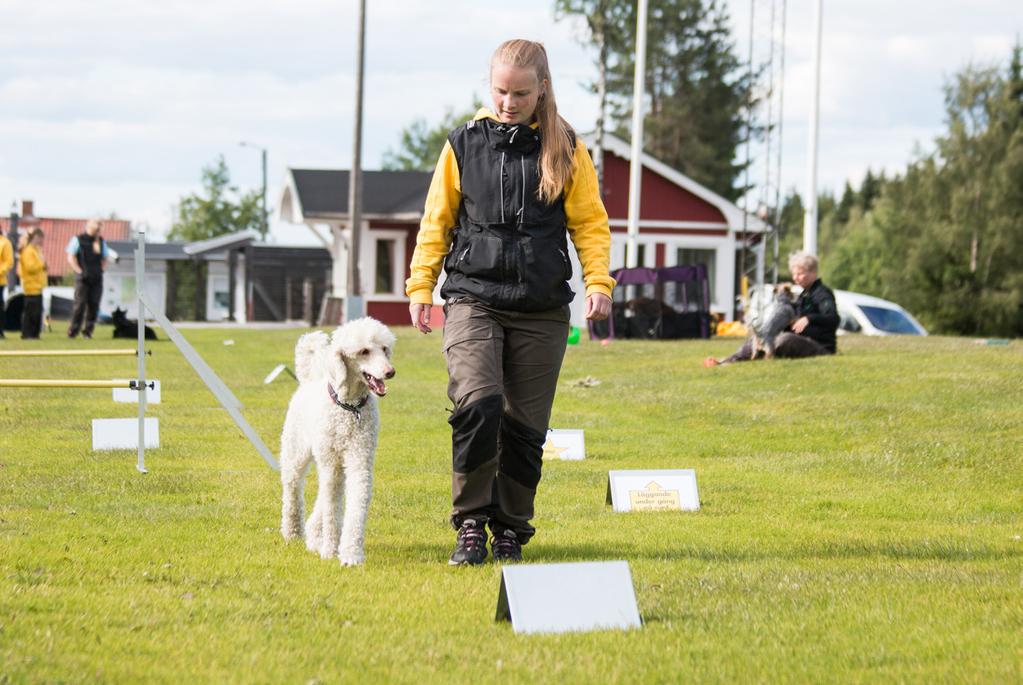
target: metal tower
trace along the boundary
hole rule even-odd
[[[781,171],[783,131],[786,9],[786,0],[750,0],[748,57],[747,68],[751,84],[743,157],[746,165],[743,184],[746,191],[741,200],[744,216],[744,226],[740,241],[739,265],[740,289],[745,310],[748,306],[748,286],[765,284],[765,272],[769,268],[771,281],[776,284],[778,277],[778,235],[781,207]],[[766,233],[747,232],[748,222],[754,216],[769,227]]]

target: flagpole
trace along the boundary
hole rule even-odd
[[[637,18],[636,51],[636,62],[634,76],[634,96],[633,100],[628,214],[626,252],[626,266],[632,268],[637,266],[638,258],[638,244],[641,185],[644,111],[643,104],[644,98],[647,26],[647,0],[639,0]]]
[[[804,222],[804,233],[803,250],[817,256],[818,246],[818,226],[817,178],[818,162],[820,82],[822,35],[822,0],[817,0],[815,4],[815,28],[816,40],[814,52],[815,72],[811,103],[809,146],[808,173]]]

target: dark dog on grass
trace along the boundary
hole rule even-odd
[[[126,311],[118,308],[112,313],[112,320],[114,327],[113,338],[128,338],[137,339],[138,333],[138,321],[127,318]],[[154,330],[148,326],[144,326],[144,334],[146,340],[158,340],[157,336]]]

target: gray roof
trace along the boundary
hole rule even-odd
[[[186,260],[191,258],[183,251],[187,243],[181,242],[159,243],[151,243],[146,241],[146,260]],[[114,250],[123,258],[134,258],[134,249],[138,246],[136,241],[126,241],[112,240],[107,242],[108,246]]]
[[[227,234],[204,240],[187,243],[183,249],[187,255],[199,255],[231,248],[243,247],[252,243],[259,238],[259,234],[251,230],[245,230]]]
[[[362,211],[366,214],[383,215],[422,213],[433,172],[407,171],[364,171],[362,175],[363,183]],[[291,169],[303,213],[307,217],[318,215],[348,215],[349,170],[329,170]]]
[[[230,245],[222,247],[220,251],[205,251],[192,255],[186,253],[186,247],[197,243],[175,242],[160,243],[154,242],[146,242],[146,259],[156,261],[192,260],[197,259],[201,261],[227,261],[226,247],[244,247],[244,245]],[[317,259],[321,258],[330,259],[329,252],[322,247],[316,246],[283,246],[253,243],[252,247],[256,252],[256,257],[271,257]],[[107,245],[118,253],[121,258],[133,258],[137,245],[136,241],[107,241]],[[242,233],[229,234],[237,238]]]

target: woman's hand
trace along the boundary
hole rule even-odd
[[[607,319],[611,312],[612,306],[612,299],[605,295],[600,293],[593,293],[587,297],[586,313],[585,318],[589,320],[599,321]]]
[[[412,303],[409,307],[412,325],[425,334],[432,332],[432,328],[429,326],[432,304],[422,304]]]
[[[792,325],[792,329],[794,333],[801,334],[805,330],[809,323],[808,317],[804,316],[797,319]]]

